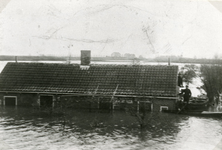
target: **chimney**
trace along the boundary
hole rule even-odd
[[[17,64],[18,60],[18,57],[16,55],[15,57],[15,61]]]
[[[81,50],[81,65],[90,65],[91,59],[91,51],[89,50]]]
[[[168,58],[168,66],[170,66],[171,61],[169,56]]]

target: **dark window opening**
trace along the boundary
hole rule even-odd
[[[168,110],[168,106],[160,106],[160,111],[163,111]]]
[[[142,113],[147,111],[151,111],[151,103],[145,102],[140,102],[139,107],[140,112],[142,112]]]
[[[53,101],[53,96],[40,96],[40,107],[52,107]]]
[[[99,108],[105,110],[111,110],[112,108],[112,103],[110,102],[110,98],[103,98],[99,103]]]
[[[180,74],[178,76],[178,86],[182,87],[183,85],[183,80]]]
[[[16,97],[5,97],[5,106],[16,106]]]

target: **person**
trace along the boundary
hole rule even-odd
[[[192,94],[189,88],[188,89],[188,85],[186,85],[186,89],[183,89],[182,92],[184,100],[184,101],[186,104],[186,106],[189,102],[189,100]]]
[[[183,80],[181,74],[179,72],[178,77],[178,85],[179,87],[183,87]]]

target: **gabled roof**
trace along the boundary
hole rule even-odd
[[[115,95],[126,95],[149,96],[176,96],[177,76],[178,68],[177,66],[149,65],[141,65],[137,66],[133,65],[91,65],[89,69],[85,70],[81,69],[79,65],[67,64],[38,63],[37,63],[8,63],[3,70],[0,76],[0,91],[29,92],[47,92],[66,93],[75,94],[73,93],[82,94],[99,94],[112,95],[117,88]]]

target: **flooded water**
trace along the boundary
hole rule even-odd
[[[147,113],[145,121],[146,126],[141,130],[137,118],[125,112],[116,111],[111,113],[105,112],[90,112],[87,110],[70,110],[64,113],[66,114],[60,116],[52,114],[44,114],[29,108],[0,107],[0,150],[7,150],[11,149],[20,150],[90,150],[110,150],[114,149],[125,150],[151,150],[155,149],[168,150],[213,150],[222,149],[222,118],[208,118],[162,113]]]

